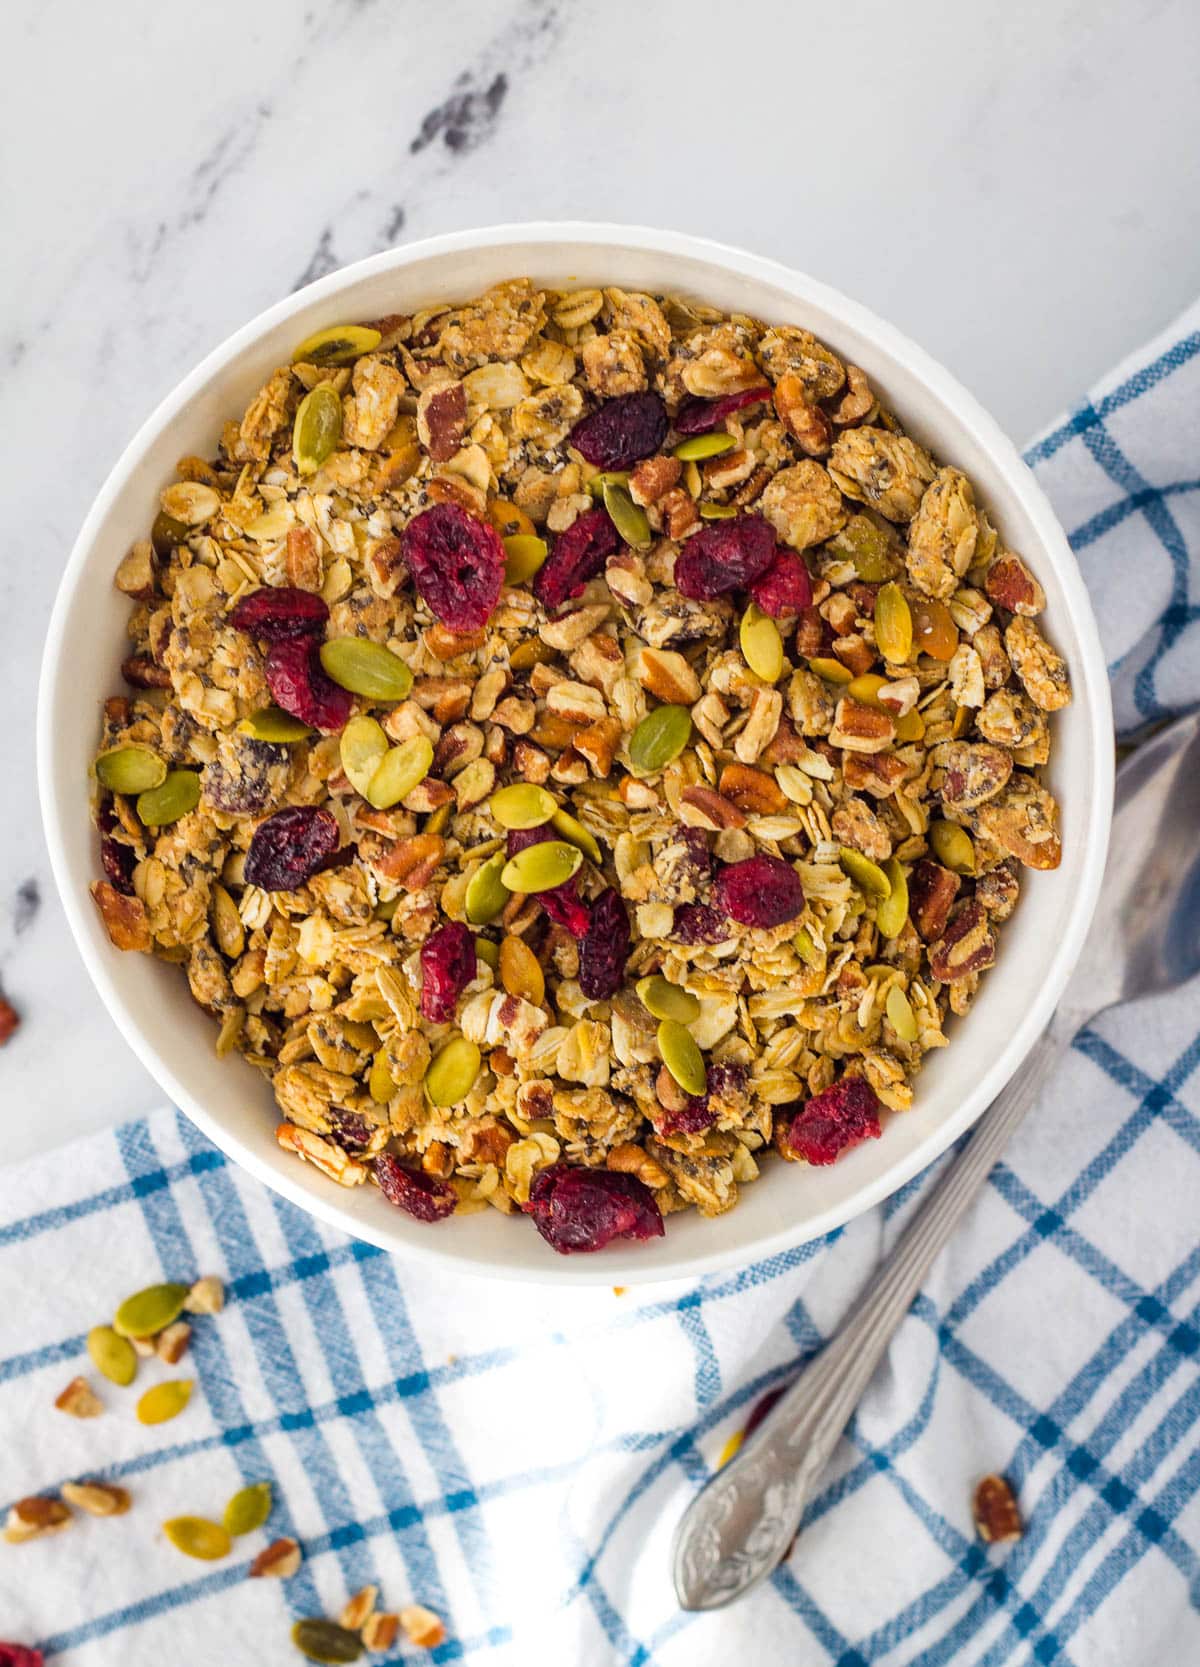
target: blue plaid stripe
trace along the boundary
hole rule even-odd
[[[1200,1164],[1200,1034],[1152,1015],[1083,1032],[1070,1069],[1078,1105],[1059,1117],[1060,1172],[1020,1144],[994,1175],[977,1224],[917,1301],[894,1349],[895,1380],[874,1384],[806,1518],[801,1550],[729,1624],[675,1611],[665,1582],[665,1531],[754,1402],[817,1350],[848,1296],[837,1270],[896,1232],[929,1178],[912,1181],[871,1220],[748,1269],[584,1312],[524,1307],[524,1332],[463,1328],[451,1359],[432,1355],[426,1281],[370,1247],[340,1240],[230,1169],[190,1126],[167,1116],[127,1126],[114,1139],[119,1161],[93,1190],[47,1185],[48,1204],[0,1226],[0,1271],[64,1253],[108,1216],[134,1211],[167,1276],[203,1265],[202,1244],[221,1247],[230,1318],[196,1328],[192,1358],[211,1424],[115,1458],[103,1472],[155,1497],[220,1464],[239,1480],[285,1477],[271,1531],[297,1533],[306,1552],[300,1575],[274,1594],[282,1640],[289,1617],[332,1610],[348,1590],[379,1576],[389,1601],[421,1600],[448,1617],[452,1634],[431,1659],[497,1662],[571,1659],[591,1667],[707,1660],[721,1639],[750,1639],[766,1662],[804,1660],[844,1667],[1136,1663],[1136,1653],[1105,1654],[1107,1630],[1162,1611],[1179,1662],[1200,1653],[1200,1250],[1179,1194],[1153,1204],[1161,1247],[1139,1259],[1103,1215],[1114,1188],[1152,1188],[1167,1140],[1183,1173]],[[1070,540],[1103,592],[1112,567],[1162,551],[1166,588],[1158,621],[1113,667],[1124,724],[1160,715],[1179,699],[1178,652],[1198,623],[1193,574],[1199,531],[1195,466],[1160,482],[1154,424],[1198,373],[1200,333],[1194,322],[1096,394],[1026,454],[1053,488],[1071,472],[1078,511]],[[201,1638],[215,1603],[233,1615],[250,1557],[239,1555],[212,1570],[175,1563],[53,1630],[41,1619],[46,1658],[109,1662],[113,1645],[136,1667],[140,1641],[185,1614]],[[937,1462],[947,1438],[977,1426],[986,1433],[980,1460],[1014,1480],[1029,1522],[1026,1537],[999,1556],[977,1541],[965,1511],[969,1479]],[[76,1370],[90,1314],[77,1314],[56,1333],[0,1342],[0,1410]],[[1068,1292],[1084,1317],[1062,1316],[1079,1352],[1038,1376],[1020,1348],[994,1348],[997,1304],[1030,1302],[1029,1345],[1053,1348],[1054,1317],[1036,1313],[1044,1289]],[[918,1571],[885,1602],[871,1588],[876,1522],[903,1536],[903,1568]],[[611,1398],[611,1373],[643,1373],[675,1357],[670,1399]],[[575,1420],[557,1450],[539,1451],[539,1418],[569,1402]],[[531,1600],[521,1585],[555,1550],[566,1574]],[[835,1574],[851,1545],[858,1550],[856,1603]],[[631,1576],[652,1556],[659,1573],[649,1599]]]

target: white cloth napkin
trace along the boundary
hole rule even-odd
[[[65,1480],[98,1475],[130,1489],[131,1512],[105,1521],[78,1515],[63,1534],[0,1550],[0,1636],[80,1667],[294,1663],[292,1620],[337,1611],[353,1590],[376,1581],[388,1609],[419,1601],[444,1617],[448,1637],[431,1658],[487,1667],[665,1667],[752,1660],[760,1667],[1064,1663],[1093,1667],[1146,1667],[1200,1660],[1200,1268],[1195,1201],[1200,1189],[1200,1026],[1195,989],[1105,1018],[1080,1038],[902,1326],[811,1509],[791,1560],[735,1610],[696,1618],[677,1611],[668,1577],[668,1541],[680,1513],[753,1407],[829,1334],[897,1231],[916,1188],[826,1240],[735,1273],[630,1294],[487,1285],[404,1265],[324,1229],[235,1170],[171,1109],[0,1176],[0,1498],[52,1492]],[[1200,534],[1200,308],[1110,377],[1028,454],[1071,535],[1098,606],[1123,729],[1200,699],[1196,579]],[[136,1389],[118,1390],[89,1371],[83,1334],[133,1288],[205,1273],[227,1281],[225,1312],[196,1320],[190,1351],[175,1369],[144,1361]],[[180,1513],[215,1517],[238,1486],[271,1478],[276,1502],[270,1523],[215,1564],[187,1561],[158,1529]],[[969,1508],[974,1481],[993,1470],[1012,1480],[1028,1527],[1020,1543],[988,1549],[975,1537]],[[190,1407],[175,1421],[148,1429],[132,1413],[141,1387],[180,1374],[197,1379]],[[250,1557],[282,1533],[302,1541],[303,1568],[288,1582],[247,1579]],[[80,1422],[54,1409],[54,1397],[78,1371],[99,1384],[106,1415]],[[414,1659],[402,1643],[383,1660]]]

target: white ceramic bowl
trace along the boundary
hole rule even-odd
[[[106,1005],[129,1043],[172,1100],[229,1156],[293,1202],[339,1228],[400,1255],[500,1278],[591,1284],[633,1283],[694,1274],[755,1259],[827,1232],[881,1200],[923,1168],[968,1128],[1016,1068],[1047,1021],[1083,943],[1104,866],[1113,773],[1112,724],[1104,660],[1082,578],[1048,503],[1005,434],[950,375],[898,331],[824,285],[764,258],[676,233],[605,225],[535,223],[446,235],[398,248],[332,274],[263,313],[209,355],[157,409],[123,452],[86,519],[64,574],[48,635],[41,681],[38,738],[42,807],[53,869],[80,952]],[[915,436],[970,477],[1008,544],[1025,554],[1048,592],[1047,626],[1073,672],[1075,703],[1056,717],[1051,783],[1063,806],[1063,862],[1055,873],[1023,874],[1020,906],[1003,931],[999,959],[968,1019],[955,1025],[951,1047],[931,1055],[918,1081],[915,1109],[890,1119],[881,1139],[861,1146],[827,1169],[770,1163],[731,1213],[711,1221],[691,1212],[668,1220],[666,1238],[649,1244],[618,1244],[595,1256],[556,1257],[528,1225],[489,1211],[428,1228],[393,1210],[373,1187],[346,1192],[276,1147],[273,1095],[259,1075],[237,1058],[216,1059],[213,1022],[192,1002],[183,977],[150,957],[118,953],[108,942],[87,892],[98,871],[97,841],[88,816],[88,777],[102,696],[117,690],[128,602],[111,583],[119,559],[145,531],[179,456],[212,453],[223,419],[240,409],[299,340],[320,327],[472,296],[496,281],[521,273],[555,286],[582,282],[687,294],[723,309],[806,326],[864,371]]]

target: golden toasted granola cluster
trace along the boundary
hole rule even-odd
[[[908,1108],[919,1063],[970,1004],[1017,897],[1019,869],[1059,863],[1058,809],[1039,777],[1050,753],[1048,715],[1071,698],[1065,665],[1039,630],[1043,588],[991,524],[965,476],[905,435],[865,379],[805,330],[615,288],[551,292],[517,278],[468,303],[321,331],[275,372],[207,461],[189,456],[115,580],[134,601],[123,677],[134,692],[107,700],[95,775],[104,880],[92,889],[114,944],[180,964],[219,1037],[269,1077],[282,1112],[279,1143],[346,1187],[372,1180],[390,1202],[425,1221],[472,1208],[525,1209],[556,1250],[658,1234],[672,1210],[726,1211],[772,1143],[785,1158],[822,1164],[880,1131],[880,1111]]]

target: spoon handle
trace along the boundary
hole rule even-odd
[[[916,1214],[835,1336],[805,1369],[738,1453],[716,1473],[683,1515],[674,1543],[674,1579],[679,1602],[687,1610],[722,1608],[770,1574],[787,1552],[797,1531],[809,1492],[828,1462],[879,1361],[937,1257],[985,1181],[996,1160],[1064,1050],[1066,1041],[1057,1028],[1040,1039],[1017,1074],[991,1104],[960,1156]]]

